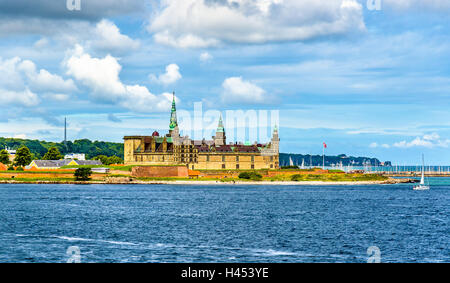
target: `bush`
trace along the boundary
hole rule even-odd
[[[297,166],[282,166],[281,169],[299,169],[299,167]]]
[[[12,166],[9,166],[7,170],[9,171],[13,171],[16,169]]]
[[[238,177],[241,179],[250,179],[250,175],[249,172],[243,172],[241,173],[240,173]]]
[[[24,171],[24,168],[20,166],[16,168],[16,171]]]
[[[92,171],[91,168],[79,168],[75,171],[74,176],[77,181],[86,181],[90,180],[90,176],[92,175]]]
[[[295,181],[296,182],[301,181],[303,180],[303,176],[299,174],[296,174],[291,176],[291,181]]]
[[[255,172],[243,172],[239,174],[239,178],[241,179],[245,179],[249,180],[258,181],[262,179],[262,175],[259,174]]]

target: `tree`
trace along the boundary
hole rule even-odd
[[[43,159],[46,160],[58,160],[63,159],[63,157],[57,147],[51,147],[48,151],[44,156]]]
[[[94,156],[93,160],[99,160],[101,161],[103,165],[109,165],[107,164],[108,162],[108,157],[104,155],[99,155],[95,157]]]
[[[91,177],[92,172],[91,168],[87,168],[83,167],[84,168],[79,168],[75,171],[74,176],[77,181],[86,181],[90,180],[90,175]]]
[[[123,164],[124,163],[123,159],[119,157],[114,155],[109,157],[105,155],[99,155],[95,157],[94,156],[93,160],[99,160],[101,161],[103,165],[119,164]]]
[[[0,151],[0,163],[2,163],[6,165],[10,164],[9,155],[8,151],[4,149]]]
[[[32,160],[32,157],[29,149],[25,146],[21,146],[16,152],[16,155],[14,161],[16,165],[21,166],[26,166],[30,164]]]
[[[107,164],[105,165],[118,164],[123,164],[124,162],[122,158],[116,156],[112,156],[107,158]]]

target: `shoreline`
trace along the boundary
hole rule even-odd
[[[219,180],[215,181],[186,181],[182,180],[178,181],[177,180],[169,181],[165,180],[157,181],[159,180],[149,181],[137,181],[121,182],[101,181],[97,182],[93,181],[11,181],[7,180],[0,181],[0,185],[3,184],[40,184],[44,185],[48,184],[85,185],[91,185],[95,184],[102,185],[239,185],[256,185],[289,186],[322,186],[326,185],[330,186],[349,186],[372,185],[389,185],[409,183],[416,183],[410,179],[389,179],[384,181],[357,181],[353,182],[349,181],[335,182],[313,181],[301,181],[297,182],[293,181],[235,181],[223,182]]]

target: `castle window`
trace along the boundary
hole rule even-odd
[[[254,162],[255,161],[254,158],[255,160],[254,156],[251,156],[251,162]]]
[[[225,156],[223,154],[222,158],[222,162],[225,162]]]
[[[251,169],[255,169],[255,165],[253,163],[251,166]]]
[[[222,164],[222,169],[225,169],[225,164]]]
[[[239,156],[236,156],[236,162],[239,162]]]
[[[273,164],[271,164],[270,166],[271,170],[273,168]]]
[[[208,154],[206,157],[206,161],[209,162],[210,160],[210,156]]]
[[[239,169],[239,164],[236,164],[236,169]]]

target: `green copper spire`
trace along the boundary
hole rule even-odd
[[[175,92],[173,92],[173,98],[171,112],[170,124],[169,126],[170,130],[174,130],[176,126],[178,126],[177,120],[176,109],[175,96]]]
[[[217,132],[224,132],[224,127],[222,117],[222,115],[220,115],[219,123],[218,125]]]

